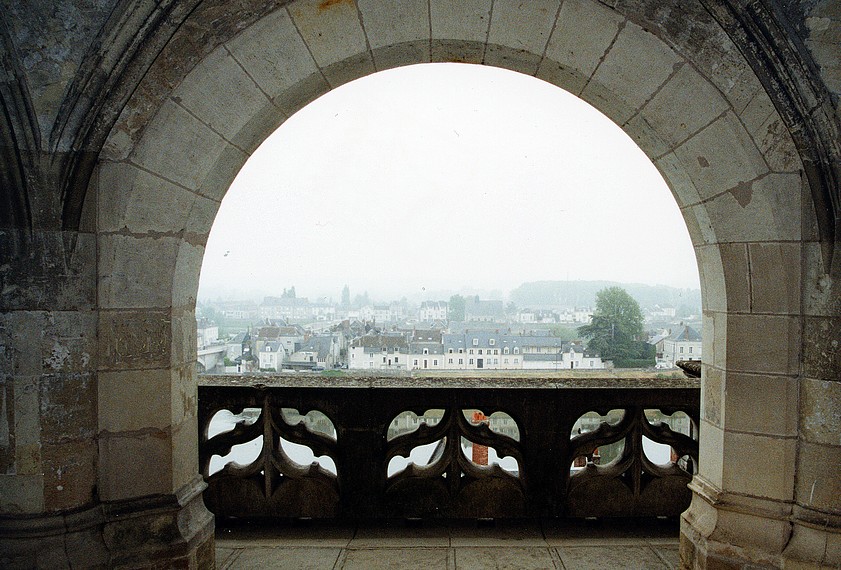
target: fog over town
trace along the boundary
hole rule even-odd
[[[698,289],[698,271],[688,232],[671,193],[652,163],[618,127],[583,101],[540,80],[501,69],[473,65],[437,64],[406,67],[376,74],[334,90],[299,111],[254,153],[224,198],[206,248],[198,299],[261,299],[295,286],[300,296],[337,302],[345,285],[355,294],[367,293],[373,301],[446,299],[457,293],[505,301],[522,282],[600,280]]]

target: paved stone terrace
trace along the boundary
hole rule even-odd
[[[217,528],[216,543],[217,568],[224,570],[266,569],[361,570],[404,568],[421,568],[428,570],[510,569],[515,570],[548,569],[558,570],[623,569],[665,570],[679,568],[678,521],[652,521],[576,522],[499,522],[487,525],[475,522],[434,522],[416,526],[402,522],[352,526],[314,523],[308,526],[271,526],[253,525],[221,526]]]

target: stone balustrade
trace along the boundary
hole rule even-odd
[[[346,374],[338,378],[300,373],[246,376],[199,376],[199,452],[201,471],[208,483],[204,502],[218,517],[374,519],[395,518],[469,518],[675,516],[687,509],[692,495],[687,486],[698,463],[699,380],[646,378],[420,377]],[[246,465],[230,463],[219,469],[218,464],[234,447],[252,442],[256,457]],[[492,456],[506,459],[490,466],[476,464],[464,448],[475,446],[493,448]],[[672,448],[664,465],[653,461],[644,451],[643,438]],[[294,444],[305,446],[320,460],[307,465],[294,461],[286,450]],[[396,469],[392,465],[424,445],[430,451],[426,460]],[[211,421],[223,409],[235,415],[229,431],[211,430]],[[613,449],[613,457],[599,462],[599,450]],[[687,429],[669,428],[679,416]],[[218,466],[211,472],[212,458]]]

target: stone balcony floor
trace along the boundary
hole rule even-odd
[[[623,520],[619,521],[542,522],[524,521],[483,524],[475,521],[431,522],[416,525],[403,522],[351,525],[316,523],[301,526],[222,525],[217,528],[216,539],[217,568],[233,570],[279,568],[287,569],[364,570],[402,568],[422,568],[426,570],[510,569],[523,570],[539,569],[578,570],[601,569],[626,569],[665,570],[679,567],[679,529],[677,520]]]

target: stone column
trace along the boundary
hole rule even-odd
[[[102,516],[98,506],[97,464],[97,315],[95,307],[95,237],[92,233],[3,228],[0,237],[0,416],[0,567],[54,567],[107,564],[108,553],[101,535]]]
[[[799,417],[792,534],[784,552],[785,568],[841,568],[841,264],[836,259],[833,270],[826,271],[819,243],[805,244],[803,361],[799,389]],[[840,256],[837,243],[835,257]]]

